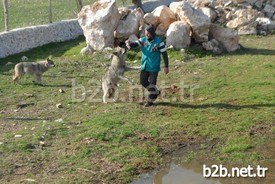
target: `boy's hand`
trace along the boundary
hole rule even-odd
[[[167,67],[164,68],[164,73],[167,74],[169,73],[169,68]]]

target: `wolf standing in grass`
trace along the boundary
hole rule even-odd
[[[25,74],[27,74],[34,75],[37,83],[40,84],[41,84],[41,78],[42,74],[48,70],[49,68],[54,66],[54,62],[48,58],[47,57],[46,61],[34,62],[21,62],[15,65],[15,69],[14,67],[15,73],[13,77],[13,81],[16,82],[18,82],[21,77]]]
[[[160,94],[160,92],[157,88],[156,86],[158,74],[160,70],[160,63],[161,59],[160,55],[162,54],[164,61],[165,68],[164,69],[164,73],[167,74],[169,73],[168,63],[169,65],[167,50],[166,46],[162,40],[158,37],[156,36],[155,31],[153,25],[150,25],[146,27],[145,32],[145,37],[143,37],[139,39],[135,42],[131,42],[128,40],[125,41],[126,45],[128,48],[141,47],[142,54],[141,69],[140,78],[140,82],[144,88],[145,88],[149,91],[149,95],[147,99],[147,103],[145,105],[146,107],[154,105],[153,104],[153,103]]]
[[[125,72],[131,70],[139,70],[140,68],[141,67],[128,66],[125,61],[124,59],[125,49],[123,49],[119,47],[117,47],[115,52],[113,52],[111,64],[108,70],[102,79],[103,98],[103,102],[106,103],[107,103],[106,98],[114,98],[115,90],[116,92],[118,82],[122,79],[127,81],[132,84],[132,81],[126,77],[124,75]]]

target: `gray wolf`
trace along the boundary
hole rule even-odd
[[[140,68],[141,67],[136,67],[128,66],[125,61],[124,59],[124,55],[126,51],[125,49],[118,47],[117,46],[116,51],[114,51],[112,55],[112,59],[111,64],[108,70],[104,76],[103,76],[102,80],[103,98],[103,102],[106,103],[106,98],[114,98],[115,90],[116,92],[118,82],[122,79],[127,81],[131,84],[133,83],[130,79],[124,76],[124,74],[126,71],[133,70],[139,70]]]
[[[42,74],[48,70],[49,68],[54,66],[54,61],[50,60],[52,59],[47,58],[45,61],[35,62],[21,62],[15,65],[15,69],[14,67],[15,73],[13,77],[13,81],[16,82],[18,82],[21,77],[25,74],[29,74],[34,76],[36,81],[36,83],[41,84],[41,78]]]

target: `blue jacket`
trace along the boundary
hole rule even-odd
[[[162,42],[164,46],[164,44],[161,39],[156,36],[153,38],[155,39],[150,42],[148,41],[146,37],[143,37],[139,39],[139,43],[141,44],[142,57],[141,64],[141,70],[144,70],[150,72],[156,72],[160,71],[160,66],[161,58],[160,54],[161,54],[160,50],[161,44]]]

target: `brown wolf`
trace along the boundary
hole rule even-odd
[[[133,70],[138,70],[141,68],[139,67],[132,67],[127,65],[124,59],[125,49],[118,47],[114,53],[113,51],[113,54],[111,64],[108,70],[105,75],[102,79],[103,98],[103,102],[106,103],[106,97],[109,98],[114,98],[114,94],[117,88],[117,86],[118,82],[122,79],[127,81],[132,84],[132,81],[128,78],[123,76],[126,71]]]
[[[15,73],[13,77],[13,81],[16,82],[18,82],[21,77],[25,74],[27,74],[34,75],[35,77],[36,82],[39,84],[41,84],[41,78],[42,74],[48,70],[49,68],[54,66],[54,61],[53,61],[48,58],[47,57],[46,61],[34,62],[21,62],[15,65],[15,69],[14,67]]]

